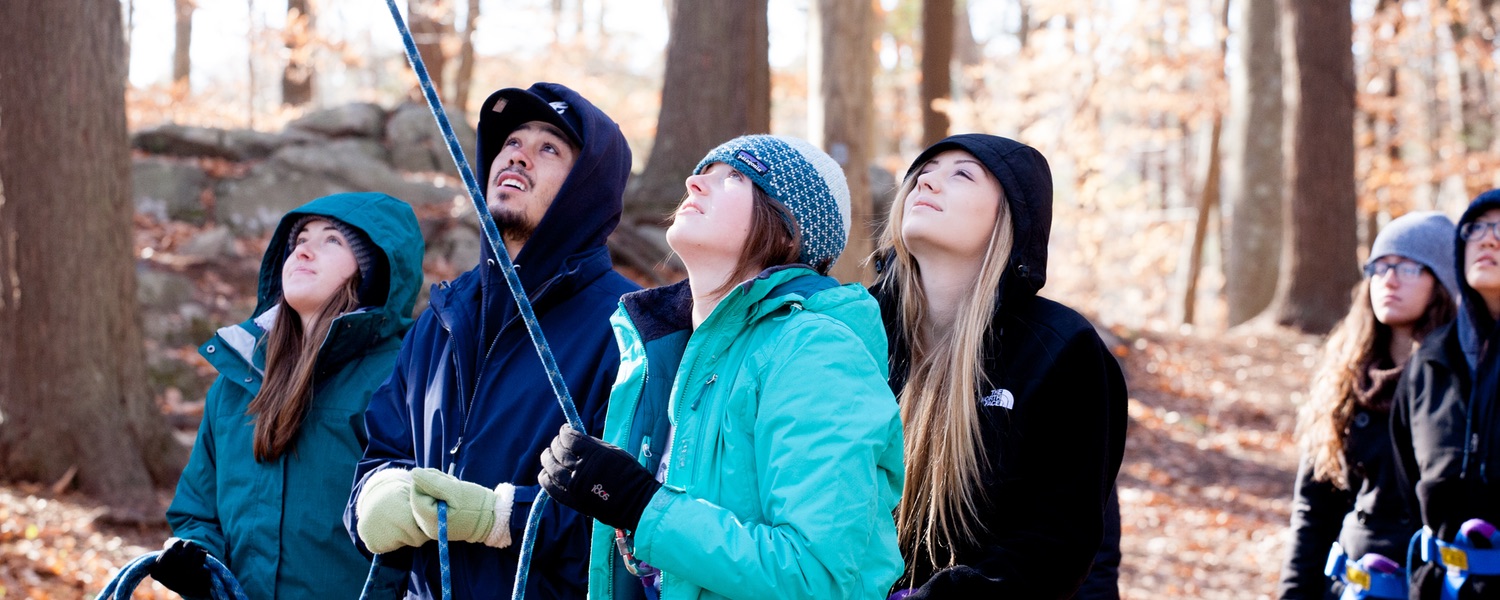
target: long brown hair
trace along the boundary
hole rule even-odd
[[[278,303],[278,313],[270,331],[261,339],[266,348],[266,374],[259,392],[249,405],[247,412],[255,417],[253,448],[256,460],[262,462],[274,460],[289,451],[311,404],[317,356],[335,318],[359,306],[358,292],[361,276],[358,269],[317,311],[312,331],[305,332],[299,314],[282,298]]]
[[[770,267],[797,263],[801,253],[801,239],[800,230],[790,210],[779,202],[773,199],[757,185],[752,185],[752,214],[750,230],[733,272],[713,293],[719,296],[726,294],[743,281]],[[689,197],[685,195],[679,205]],[[675,217],[669,216],[669,222]]]
[[[1356,391],[1368,369],[1380,359],[1387,356],[1393,333],[1391,328],[1377,319],[1372,308],[1370,291],[1371,279],[1367,277],[1353,288],[1351,310],[1329,336],[1321,364],[1314,378],[1310,398],[1300,409],[1296,437],[1303,455],[1310,460],[1314,481],[1329,481],[1342,490],[1348,487],[1348,467],[1345,457],[1346,436],[1355,413]],[[1418,346],[1427,334],[1456,317],[1455,300],[1434,275],[1432,292],[1422,314],[1412,326],[1413,343]]]
[[[981,448],[981,418],[978,406],[979,390],[989,383],[983,368],[984,342],[997,306],[1000,281],[1007,266],[1014,238],[1009,206],[1002,187],[998,200],[998,212],[973,290],[961,301],[953,327],[944,335],[933,335],[924,329],[929,309],[920,278],[920,267],[901,237],[905,199],[916,188],[919,172],[914,172],[903,183],[891,206],[881,248],[893,250],[894,260],[882,275],[885,285],[896,285],[900,298],[901,332],[909,347],[908,377],[899,398],[905,434],[904,450],[906,481],[896,516],[901,545],[915,566],[923,556],[935,569],[954,564],[959,547],[976,541],[984,528],[977,513],[986,496],[980,482],[992,459]]]

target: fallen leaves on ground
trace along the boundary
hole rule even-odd
[[[93,598],[113,575],[133,558],[159,548],[170,533],[164,528],[112,527],[98,521],[105,509],[90,499],[73,494],[57,495],[39,484],[10,483],[0,486],[0,599],[56,600]],[[178,598],[148,577],[131,597],[136,600]]]
[[[1122,593],[1125,598],[1241,599],[1274,597],[1288,538],[1287,529],[1297,455],[1292,436],[1297,406],[1306,391],[1321,339],[1280,329],[1263,327],[1207,336],[1161,331],[1114,331],[1127,345],[1120,350],[1130,389],[1130,428],[1125,459],[1118,479],[1122,514]]]

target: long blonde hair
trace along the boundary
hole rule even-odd
[[[1002,190],[997,200],[999,209],[973,292],[961,300],[951,332],[930,338],[923,328],[930,312],[921,283],[920,267],[901,237],[905,199],[917,186],[918,169],[905,179],[891,207],[882,240],[882,252],[893,251],[893,261],[880,276],[886,286],[894,285],[899,292],[900,332],[909,347],[908,374],[899,398],[905,435],[906,482],[896,516],[901,547],[909,553],[911,566],[924,557],[935,569],[954,564],[960,546],[975,542],[983,530],[978,508],[987,500],[981,481],[992,460],[982,449],[979,390],[990,383],[983,368],[985,343],[999,298],[999,284],[1007,268],[1014,237],[1009,207]]]
[[[1371,279],[1367,277],[1354,287],[1350,311],[1329,336],[1320,366],[1314,377],[1310,398],[1300,409],[1295,436],[1303,455],[1310,461],[1314,480],[1331,482],[1340,489],[1348,489],[1348,467],[1345,455],[1347,432],[1355,414],[1356,392],[1369,368],[1387,354],[1393,330],[1376,318],[1371,302]],[[1414,349],[1428,333],[1452,320],[1456,314],[1455,301],[1434,275],[1431,294],[1422,314],[1412,326]]]

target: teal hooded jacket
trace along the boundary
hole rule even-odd
[[[886,342],[876,301],[858,285],[843,286],[802,266],[773,268],[730,292],[696,330],[690,327],[691,297],[687,282],[626,295],[612,320],[621,354],[621,367],[609,402],[604,439],[633,453],[647,469],[664,474],[664,486],[650,501],[633,536],[634,556],[662,571],[661,596],[664,600],[717,598],[883,598],[902,571],[893,514],[903,487],[903,439],[897,404],[887,384]],[[589,597],[597,599],[644,598],[642,580],[630,574],[616,549],[614,530],[596,523],[591,547]]]
[[[167,514],[175,536],[196,542],[229,567],[251,599],[357,598],[371,563],[356,549],[343,525],[342,516],[366,438],[363,415],[372,393],[390,374],[422,280],[423,240],[412,208],[396,198],[380,193],[348,193],[322,197],[287,214],[271,238],[260,269],[258,303],[252,319],[220,330],[199,351],[220,373],[207,395],[204,414],[192,453]],[[319,351],[311,405],[290,450],[275,460],[258,463],[253,452],[254,424],[246,409],[261,387],[266,356],[261,340],[277,317],[282,266],[287,257],[290,228],[305,214],[333,217],[366,233],[387,268],[388,282],[384,305],[364,307],[337,317]]]

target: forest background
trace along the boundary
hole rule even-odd
[[[1283,555],[1296,452],[1290,436],[1322,338],[1346,310],[1368,246],[1382,224],[1411,210],[1440,210],[1456,217],[1469,198],[1500,183],[1495,0],[398,0],[461,134],[489,91],[547,80],[574,86],[619,122],[635,153],[625,221],[610,243],[618,265],[647,285],[681,276],[661,241],[662,217],[681,195],[682,179],[709,147],[734,135],[762,131],[806,137],[841,161],[855,197],[856,229],[837,276],[868,282],[867,255],[898,176],[921,147],[949,133],[980,131],[1019,139],[1040,149],[1051,162],[1056,188],[1047,295],[1080,309],[1098,324],[1129,374],[1131,436],[1119,482],[1124,522],[1122,592],[1132,598],[1270,598]],[[369,0],[49,0],[0,2],[0,598],[89,597],[112,571],[167,537],[160,516],[186,456],[213,371],[196,354],[196,344],[249,314],[267,221],[316,195],[344,189],[381,189],[414,202],[428,240],[427,279],[438,282],[470,267],[480,243],[450,160],[437,142],[384,3]]]

